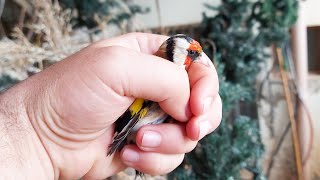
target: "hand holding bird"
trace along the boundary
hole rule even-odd
[[[221,118],[221,102],[218,92],[218,83],[216,71],[211,63],[209,68],[199,63],[184,63],[187,67],[189,72],[173,63],[153,55],[158,51],[159,47],[168,37],[164,36],[140,33],[131,33],[97,42],[13,87],[1,95],[0,107],[9,109],[19,111],[24,120],[20,129],[28,129],[23,144],[31,149],[19,155],[25,160],[40,159],[28,167],[36,168],[38,179],[102,179],[108,177],[128,166],[149,174],[164,174],[173,170],[182,162],[184,154],[194,149],[198,141],[217,127]],[[113,142],[115,122],[137,98],[156,102],[165,113],[169,115],[179,123],[167,123],[143,126],[136,132],[136,144],[125,145],[120,152],[107,157],[108,146]],[[8,103],[14,96],[19,104]],[[209,61],[204,53],[201,58]],[[190,47],[190,56],[194,53]],[[17,119],[11,121],[19,123]]]

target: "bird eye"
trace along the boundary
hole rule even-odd
[[[192,50],[191,51],[190,49],[189,54],[192,55],[196,54],[196,51]]]

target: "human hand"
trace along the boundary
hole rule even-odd
[[[5,107],[20,107],[25,113],[17,123],[22,123],[31,131],[28,135],[28,151],[21,154],[30,158],[36,156],[38,159],[35,164],[40,165],[39,174],[44,174],[50,179],[74,179],[82,177],[84,179],[102,179],[112,175],[128,166],[149,174],[163,174],[171,171],[179,165],[183,159],[185,153],[191,151],[196,145],[198,140],[215,129],[219,124],[221,117],[221,102],[218,92],[218,79],[212,64],[210,68],[194,62],[190,67],[188,72],[170,62],[150,54],[155,54],[161,43],[168,37],[156,35],[136,33],[126,35],[97,42],[12,88],[1,96],[2,102],[9,102]],[[181,123],[143,126],[139,131],[136,138],[137,144],[125,146],[121,152],[111,156],[106,156],[107,148],[113,137],[113,123],[130,105],[136,97],[147,99],[158,102],[164,111]],[[12,97],[18,97],[19,106],[13,103]],[[13,113],[4,113],[7,119],[11,117]]]

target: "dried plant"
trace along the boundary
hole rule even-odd
[[[17,80],[22,80],[26,78],[31,74],[41,71],[43,68],[43,61],[47,61],[51,64],[62,59],[68,55],[82,48],[85,44],[71,44],[70,39],[71,26],[69,24],[70,16],[68,11],[62,11],[58,3],[53,3],[49,0],[34,0],[27,2],[33,5],[35,15],[29,24],[23,25],[26,30],[27,34],[17,27],[14,30],[13,34],[14,40],[4,39],[0,41],[0,75],[7,75]],[[36,40],[32,42],[31,37]],[[34,65],[38,63],[38,67]]]
[[[13,0],[23,9],[21,12],[20,17],[27,17],[26,14],[31,17],[22,19],[14,30],[12,35],[13,39],[2,39],[0,42],[0,79],[4,76],[8,76],[15,80],[19,81],[25,79],[31,74],[37,73],[48,65],[58,61],[88,45],[91,42],[121,34],[138,29],[143,29],[142,26],[136,27],[131,24],[137,24],[134,18],[122,22],[121,25],[108,24],[108,20],[112,17],[105,17],[97,16],[95,19],[98,25],[96,28],[92,29],[83,28],[73,29],[71,25],[72,11],[70,10],[63,10],[57,0],[54,1],[50,0]],[[124,3],[119,11],[114,10],[113,13],[118,13],[127,10],[129,12]]]

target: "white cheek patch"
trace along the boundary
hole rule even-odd
[[[184,64],[185,62],[185,60],[187,55],[185,52],[183,55],[183,52],[175,52],[173,59],[175,64],[179,65],[180,66]]]
[[[174,63],[178,65],[183,65],[188,54],[188,52],[186,51],[189,47],[190,45],[187,41],[187,40],[182,38],[180,39],[176,39],[175,44],[174,54],[173,59]]]

